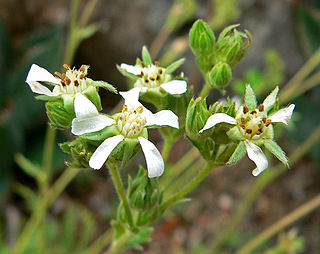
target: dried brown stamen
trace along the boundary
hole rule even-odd
[[[72,68],[67,64],[63,64],[63,66],[66,70],[70,70]]]
[[[267,119],[264,117],[262,120],[265,125]]]
[[[264,110],[264,105],[262,104],[260,104],[258,108],[260,112],[263,112]]]
[[[147,79],[144,80],[146,84],[147,83],[150,81]]]
[[[80,85],[79,84],[77,80],[74,80],[74,84],[76,87]]]
[[[159,65],[159,61],[155,61],[154,63],[157,67]]]
[[[268,127],[272,122],[269,118],[268,121],[267,119],[265,125],[266,123],[266,127]]]
[[[250,114],[256,114],[257,113],[256,110],[253,110],[253,112],[252,110]]]
[[[145,67],[145,64],[143,62],[141,63],[142,67]]]
[[[55,72],[54,74],[57,76],[61,79],[62,79],[62,76],[60,72]]]
[[[256,133],[257,135],[261,135],[263,133],[263,129],[261,128],[260,127]]]
[[[151,82],[152,81],[155,81],[155,78],[154,77],[150,77]]]
[[[242,129],[245,129],[245,124],[243,123],[241,123],[240,126]]]
[[[79,70],[79,71],[84,73],[86,70],[86,66],[84,65],[82,65]]]
[[[245,119],[243,118],[241,118],[241,123],[244,123],[245,121]]]
[[[247,134],[251,134],[252,133],[252,129],[247,129],[246,132]]]
[[[158,75],[157,74],[156,80],[159,81],[160,80],[160,76]]]
[[[243,108],[243,113],[245,114],[249,112],[249,110],[247,106],[245,105]]]
[[[162,68],[161,70],[160,68],[158,71],[159,74],[162,74],[163,72]]]
[[[70,79],[66,77],[64,81],[65,81],[67,86],[68,85],[72,82],[71,81]]]

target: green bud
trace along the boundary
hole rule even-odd
[[[232,71],[230,65],[226,63],[220,62],[215,65],[214,66],[209,73],[209,83],[211,86],[221,90],[224,90],[231,80],[232,76]]]
[[[58,100],[58,101],[51,102],[47,102],[46,105],[46,109],[47,115],[50,121],[50,124],[54,127],[60,129],[66,129],[71,127],[71,123],[73,118],[75,118],[75,113],[71,113],[66,110],[64,106],[64,102],[62,100]]]
[[[197,20],[193,25],[189,33],[189,38],[190,46],[193,51],[195,55],[201,55],[212,54],[212,53],[214,49],[215,41],[215,37],[213,32],[211,29],[208,24],[201,20]]]
[[[186,122],[186,133],[189,138],[196,140],[202,139],[206,139],[211,134],[211,130],[206,132],[207,133],[199,134],[199,132],[203,127],[210,116],[211,115],[208,109],[207,110],[206,99],[199,98],[195,99],[197,100],[191,99],[191,100],[187,109]]]
[[[245,32],[239,32],[236,28],[240,25],[232,25],[225,28],[220,34],[216,46],[216,61],[222,61],[226,62],[232,67],[242,60],[242,59],[246,54],[248,49],[251,44],[252,39],[250,34],[246,29]]]

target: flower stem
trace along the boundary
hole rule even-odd
[[[131,229],[134,229],[133,217],[131,211],[125,192],[123,185],[118,169],[114,166],[113,165],[111,166],[109,165],[110,172],[119,198],[121,202],[123,205],[126,215],[128,223]]]
[[[209,93],[211,88],[210,84],[207,82],[206,83],[202,89],[200,93],[200,97],[205,98],[207,96],[208,96]]]
[[[261,233],[244,246],[238,251],[237,250],[236,254],[249,254],[266,241],[280,231],[297,220],[306,215],[317,208],[320,207],[320,194],[317,195],[317,196],[310,201],[301,206],[268,228]]]
[[[287,171],[287,167],[280,163],[271,169],[266,170],[254,183],[248,191],[246,195],[235,212],[229,220],[227,224],[223,230],[219,234],[219,235],[208,249],[209,249],[208,253],[221,253],[220,249],[225,243],[241,221],[256,200],[264,189],[271,183],[285,172]],[[316,143],[320,140],[320,125],[312,133],[304,143],[294,150],[294,152],[289,155],[289,160],[292,165],[302,158],[312,147]]]
[[[188,194],[191,191],[207,176],[216,165],[212,162],[208,162],[206,166],[199,172],[197,176],[196,176],[181,190],[166,201],[161,207],[161,211],[163,212],[181,198]]]
[[[171,149],[175,141],[171,138],[167,136],[164,136],[164,143],[162,151],[162,157],[165,163],[167,163],[167,159],[168,160]]]

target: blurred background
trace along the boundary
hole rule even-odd
[[[209,103],[223,97],[243,94],[244,85],[249,82],[254,87],[260,101],[277,85],[284,86],[320,47],[320,1],[268,0],[175,0],[152,1],[144,0],[98,0],[89,22],[97,25],[98,29],[83,39],[74,56],[73,66],[90,65],[89,77],[95,80],[105,80],[121,90],[128,89],[127,80],[116,70],[116,64],[126,63],[133,64],[140,55],[142,46],[146,45],[161,64],[166,65],[179,57],[185,57],[186,61],[181,69],[198,92],[203,84],[202,76],[196,65],[186,37],[194,21],[200,17],[210,24],[216,35],[227,25],[237,23],[252,33],[253,41],[246,58],[234,68],[233,81],[225,96],[214,90],[208,98]],[[68,33],[71,1],[63,0],[0,0],[0,201],[0,246],[13,246],[21,229],[30,214],[30,197],[37,188],[34,180],[16,164],[17,154],[22,154],[36,165],[41,163],[47,119],[43,102],[34,99],[34,95],[24,81],[32,62],[54,72],[61,69]],[[212,173],[191,195],[192,201],[176,207],[174,213],[168,212],[163,220],[157,222],[151,243],[145,245],[144,253],[206,253],[257,179],[251,176],[250,169],[254,166],[247,158],[233,167],[220,168]],[[80,173],[54,203],[48,213],[48,225],[45,237],[47,242],[52,248],[50,253],[78,253],[79,241],[86,246],[108,228],[110,220],[115,214],[117,199],[106,170],[95,171],[89,170]],[[318,142],[311,150],[264,189],[246,213],[236,229],[229,237],[220,253],[231,253],[249,239],[320,192],[320,148]],[[296,104],[296,109],[289,127],[283,128],[279,143],[289,155],[307,139],[311,133],[320,123],[320,88],[315,85],[320,84],[319,73],[310,90],[297,93],[291,101],[283,101],[285,106],[291,102]],[[320,214],[317,210],[292,225],[279,236],[273,238],[256,253],[262,253],[282,245],[297,246],[293,252],[270,252],[275,253],[320,253]],[[52,181],[65,169],[64,161],[68,158],[56,144],[54,154],[54,169]],[[104,112],[110,112],[120,100],[120,96],[101,91]],[[170,162],[174,163],[190,146],[186,139],[181,138],[170,155]],[[58,131],[56,142],[60,143],[72,138],[68,132]],[[31,244],[27,253],[41,253],[35,244]],[[88,1],[80,1],[79,12],[83,13]],[[76,233],[80,228],[88,230],[85,237]],[[156,146],[162,147],[160,136],[152,132],[158,142]],[[306,76],[319,72],[319,65]],[[270,165],[275,165],[279,162],[274,160]]]

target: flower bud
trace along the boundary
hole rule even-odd
[[[47,102],[46,105],[46,111],[51,125],[56,128],[62,129],[66,129],[71,127],[71,124],[72,120],[75,116],[75,114],[67,111],[64,106],[64,102],[61,100],[57,100],[59,101]]]
[[[209,73],[209,83],[211,86],[221,90],[225,90],[223,89],[228,85],[231,80],[232,76],[232,71],[230,65],[226,63],[220,62],[215,65],[214,66]]]
[[[208,25],[208,24],[201,20],[197,20],[193,25],[190,31],[189,35],[189,39],[191,48],[196,55],[201,55],[212,54],[214,48],[215,42],[215,37],[213,32],[211,29]]]
[[[252,39],[250,34],[246,29],[245,32],[240,32],[235,28],[240,25],[231,25],[223,30],[219,36],[216,46],[216,59],[219,61],[223,61],[228,63],[231,67],[235,66],[239,62],[240,62],[247,52],[248,49],[251,44]]]

